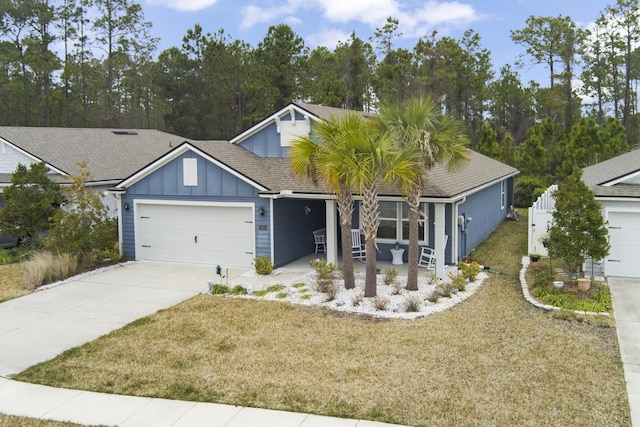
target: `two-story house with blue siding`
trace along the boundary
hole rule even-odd
[[[157,260],[232,266],[250,266],[254,258],[265,255],[278,267],[314,252],[313,230],[326,228],[327,260],[339,262],[339,223],[335,198],[322,187],[294,177],[289,166],[288,150],[294,137],[309,134],[313,122],[344,114],[346,110],[300,103],[292,103],[229,141],[186,141],[110,189],[119,199],[121,244],[123,255],[135,260]],[[428,186],[424,187],[422,200],[425,220],[420,229],[420,244],[434,247],[436,252],[436,272],[443,272],[445,264],[455,264],[486,238],[491,231],[505,219],[513,197],[513,182],[518,170],[472,151],[467,166],[458,172],[450,173],[445,167],[437,165],[430,171]],[[408,213],[401,194],[392,187],[379,192],[381,223],[378,238],[378,259],[391,260],[390,249],[397,243],[405,247],[408,243]],[[357,207],[353,219],[354,229],[359,227],[359,213]]]

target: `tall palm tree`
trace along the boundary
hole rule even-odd
[[[428,184],[428,176],[430,171],[437,163],[446,164],[449,171],[453,172],[462,168],[468,160],[468,153],[466,146],[470,142],[465,130],[464,122],[449,114],[443,116],[440,112],[438,103],[431,97],[411,98],[402,105],[390,103],[384,103],[380,106],[379,115],[376,121],[376,126],[391,133],[397,145],[400,150],[418,150],[419,154],[414,160],[421,164],[422,170],[416,183],[408,182],[403,183],[403,189],[409,210],[409,230],[408,275],[406,289],[411,290],[417,290],[418,262],[419,221],[421,216],[420,207],[420,200],[424,189]]]
[[[328,120],[313,123],[311,137],[299,137],[294,140],[290,149],[290,160],[293,171],[297,176],[311,180],[315,183],[321,183],[336,196],[340,221],[344,281],[346,289],[355,288],[351,241],[352,216],[354,209],[354,204],[352,192],[352,171],[345,160],[350,156],[352,150],[350,136],[356,132],[352,128],[362,125],[355,114],[349,114],[339,118],[333,117]]]
[[[406,186],[417,185],[420,167],[415,161],[418,152],[409,147],[403,150],[397,150],[391,133],[371,121],[366,121],[360,116],[360,125],[350,128],[349,139],[352,149],[352,154],[344,159],[348,169],[352,175],[352,180],[358,191],[362,195],[361,214],[362,221],[361,228],[365,238],[366,265],[365,280],[365,297],[373,297],[377,295],[376,276],[376,253],[377,249],[376,238],[380,221],[379,214],[378,188],[380,184],[399,180]]]

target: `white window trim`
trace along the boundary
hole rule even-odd
[[[396,204],[396,239],[382,238],[376,237],[377,242],[395,244],[396,241],[402,244],[406,245],[410,242],[408,239],[402,240],[402,226],[404,222],[408,222],[408,219],[403,221],[402,214],[402,207],[405,202],[399,202],[388,200],[384,202],[392,202]],[[419,220],[424,223],[425,236],[421,236],[425,239],[419,239],[418,243],[421,245],[427,244],[429,237],[429,230],[428,215],[429,203],[421,203],[421,210],[423,207],[426,216]]]
[[[198,158],[183,158],[183,186],[198,186]]]
[[[501,210],[504,210],[506,206],[506,184],[504,180],[500,182],[500,198]]]

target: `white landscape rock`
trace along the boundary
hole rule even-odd
[[[364,298],[364,289],[365,275],[361,273],[355,273],[356,288],[345,290],[343,280],[336,279],[335,283],[338,287],[338,292],[333,300],[327,302],[327,295],[316,291],[316,273],[310,273],[289,282],[279,283],[284,287],[276,292],[270,292],[263,296],[256,296],[256,292],[267,289],[270,285],[253,284],[251,288],[253,294],[247,295],[232,296],[239,298],[247,298],[280,301],[309,306],[319,306],[342,312],[353,313],[382,318],[413,319],[443,311],[454,306],[470,297],[482,284],[488,273],[481,272],[477,277],[475,281],[467,283],[465,291],[454,293],[449,297],[439,297],[436,302],[428,301],[439,285],[451,280],[441,280],[434,282],[425,278],[418,278],[418,291],[408,291],[402,287],[398,293],[397,286],[384,284],[384,275],[377,275],[377,292],[378,298],[387,300],[386,309],[382,310],[377,309],[374,298]],[[417,312],[406,312],[406,304],[408,298],[418,298],[422,301]],[[398,276],[395,281],[400,284],[406,283],[406,277]],[[356,305],[353,301],[360,301]]]

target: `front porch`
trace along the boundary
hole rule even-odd
[[[325,253],[313,253],[302,257],[282,267],[283,271],[288,271],[313,272],[313,269],[309,266],[310,261],[320,258],[328,259]],[[380,273],[378,274],[384,274],[385,270],[390,269],[397,269],[399,277],[406,277],[408,273],[408,263],[405,262],[401,265],[393,265],[391,261],[377,260],[376,265]],[[418,273],[419,277],[434,277],[436,272],[422,267],[418,267]],[[365,262],[354,259],[354,267],[355,271],[364,274],[365,270]],[[449,273],[456,273],[457,269],[457,265],[447,265],[444,267],[445,273],[442,278],[448,278]],[[342,264],[342,257],[338,256],[338,264]]]

